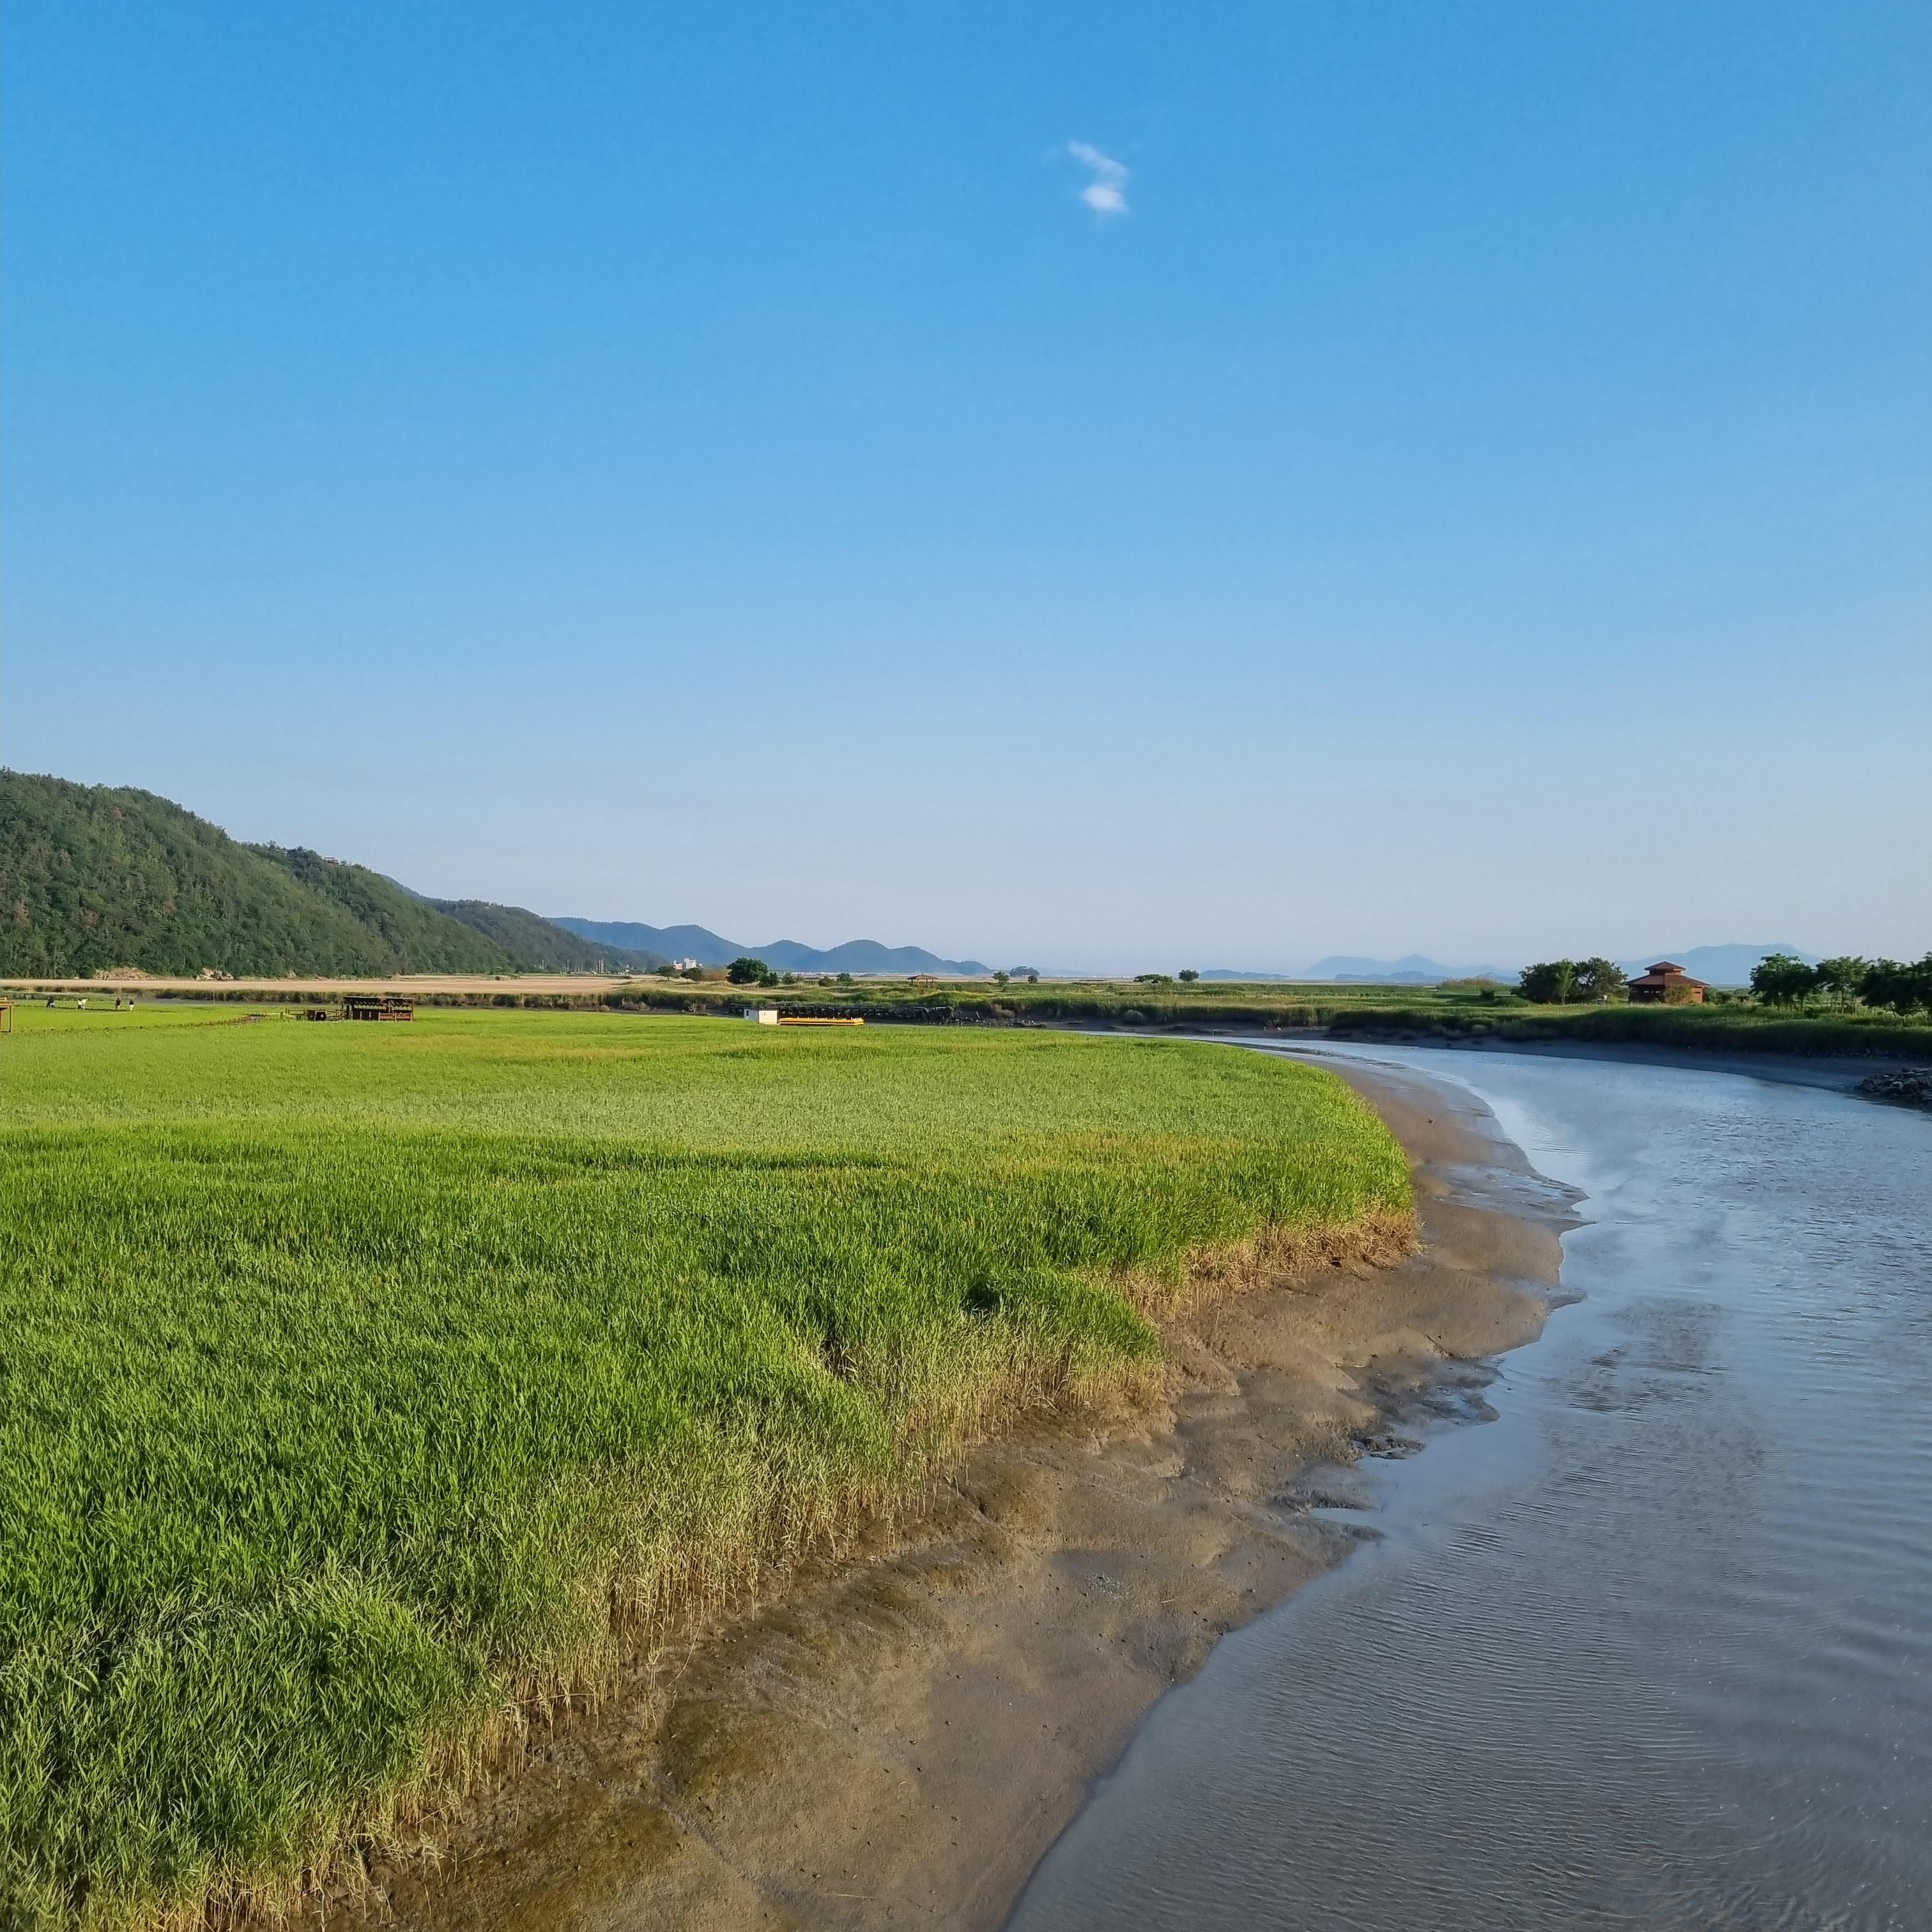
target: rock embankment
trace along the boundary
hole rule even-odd
[[[1857,1091],[1870,1096],[1924,1105],[1932,1105],[1932,1069],[1905,1067],[1872,1075],[1858,1082]]]

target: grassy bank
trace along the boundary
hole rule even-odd
[[[1932,1058],[1932,1013],[1904,1016],[1876,1007],[1836,1011],[1759,1006],[1742,1000],[1696,1006],[1532,1004],[1505,989],[1470,982],[1427,987],[1384,984],[1220,982],[1152,988],[1117,981],[1055,982],[1000,988],[981,982],[860,981],[842,986],[808,981],[764,989],[664,980],[651,976],[621,983],[587,981],[581,990],[521,988],[512,980],[490,991],[448,991],[430,984],[411,988],[419,1004],[432,1010],[683,1014],[734,1017],[752,1003],[796,1014],[866,1018],[876,1023],[987,1027],[1097,1026],[1155,1032],[1332,1030],[1340,1036],[1424,1039],[1593,1040],[1709,1051]],[[143,1000],[189,1001],[200,1006],[300,1005],[324,996],[265,982],[159,994],[142,988]]]
[[[1331,1077],[1227,1049],[1016,1032],[915,1029],[781,1035],[737,1024],[524,1013],[429,1014],[408,1028],[190,1023],[165,1007],[125,1014],[23,1010],[0,1051],[8,1100],[0,1352],[0,1919],[30,1925],[117,1924],[194,1905],[209,1888],[284,1881],[513,1722],[519,1700],[598,1670],[614,1639],[635,1643],[748,1589],[873,1513],[906,1504],[976,1432],[1138,1373],[1159,1350],[1149,1308],[1182,1289],[1189,1256],[1399,1218],[1408,1202],[1403,1160],[1387,1132]]]
[[[1841,1013],[1799,1013],[1756,1006],[1680,1006],[1622,1005],[1502,1009],[1486,1014],[1426,1005],[1388,1005],[1336,1016],[1330,1028],[1338,1036],[1360,1038],[1494,1039],[1527,1042],[1592,1041],[1658,1046],[1685,1051],[1932,1059],[1932,1018],[1906,1018],[1878,1010]]]
[[[424,983],[410,988],[420,1005],[439,1010],[655,1012],[735,1017],[748,1004],[775,1006],[782,1011],[915,1024],[1102,1024],[1202,1029],[1314,1027],[1382,1007],[1480,1016],[1522,1004],[1507,995],[1468,988],[1320,983],[1217,982],[1151,988],[1120,981],[1053,981],[1037,985],[871,980],[841,985],[806,980],[769,988],[666,980],[650,975],[618,984],[587,980],[579,988],[521,987],[513,977],[488,989],[453,990]],[[191,992],[156,994],[148,988],[73,982],[82,992],[138,992],[142,999],[300,1005],[324,997],[268,981],[196,986]]]
[[[1932,1014],[1905,1018],[1879,1008],[1828,1013],[1741,1004],[1696,1006],[1537,1005],[1491,987],[1234,982],[1155,989],[1115,982],[1066,982],[994,989],[974,984],[928,986],[884,981],[838,990],[808,984],[760,990],[654,985],[648,980],[584,999],[581,1004],[606,1010],[736,1013],[748,1004],[776,1006],[782,1012],[866,1017],[877,1022],[958,1025],[1096,1025],[1157,1031],[1330,1030],[1339,1036],[1602,1040],[1639,1042],[1693,1050],[1912,1057],[1932,1054]],[[522,995],[522,1005],[565,1006],[569,995]],[[518,1004],[517,994],[491,995],[503,1007]]]

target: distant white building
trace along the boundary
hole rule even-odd
[[[694,958],[685,958],[674,960],[670,962],[674,970],[681,973],[698,970],[700,962]]]

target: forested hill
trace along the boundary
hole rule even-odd
[[[17,977],[81,976],[128,966],[159,974],[191,974],[210,968],[237,974],[292,974],[329,976],[402,973],[497,973],[591,964],[596,946],[518,910],[468,902],[448,912],[366,868],[298,848],[246,845],[172,802],[138,788],[83,786],[56,778],[0,771],[0,974]]]
[[[668,963],[668,955],[653,949],[622,946],[590,939],[524,909],[479,900],[435,900],[427,902],[446,916],[466,925],[505,947],[524,970],[553,971],[650,970]]]

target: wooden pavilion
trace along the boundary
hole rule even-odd
[[[1666,960],[1652,964],[1645,974],[1628,981],[1628,997],[1634,1004],[1703,1004],[1708,988],[1707,983],[1689,976],[1683,968]]]

